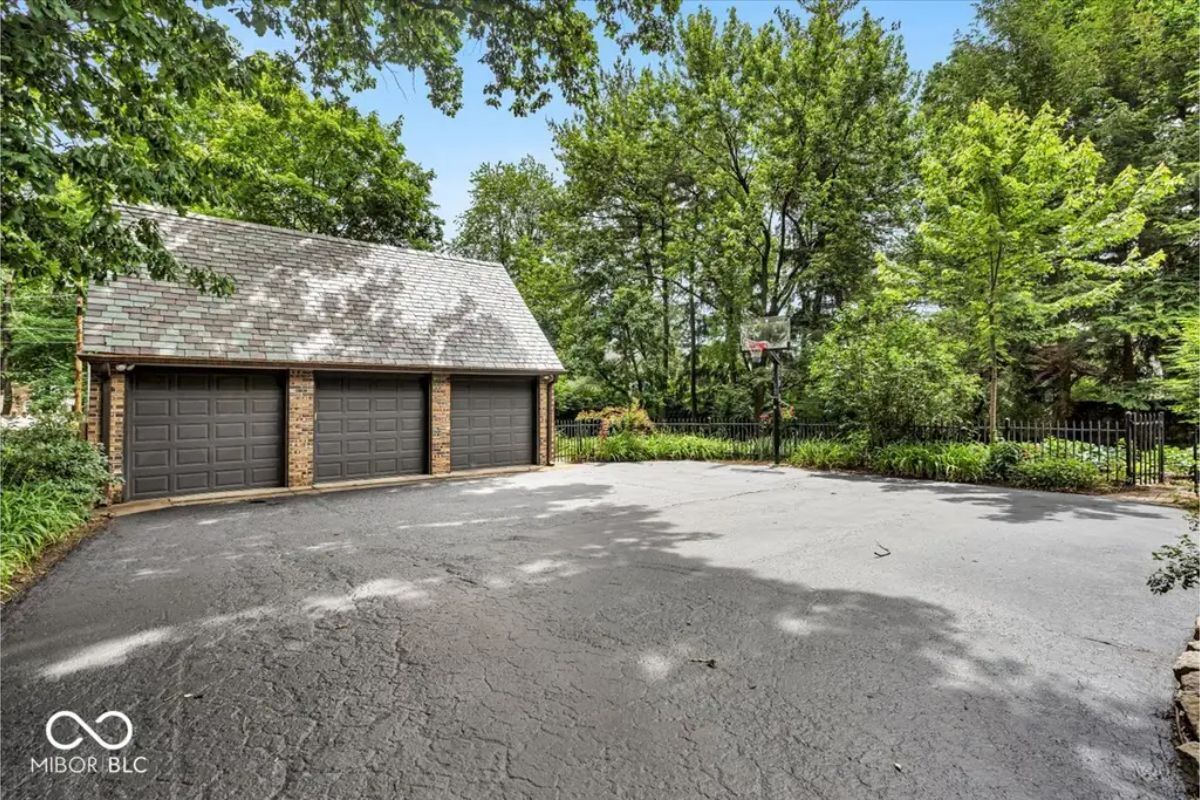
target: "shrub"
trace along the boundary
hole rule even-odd
[[[580,412],[575,419],[582,421],[597,421],[601,422],[599,436],[603,439],[611,433],[625,432],[638,433],[650,433],[654,431],[654,424],[645,409],[635,400],[630,406],[610,406],[597,411],[590,411]]]
[[[864,457],[864,449],[859,442],[829,439],[808,439],[796,443],[787,461],[794,466],[815,469],[853,469],[863,465]]]
[[[7,587],[13,574],[33,560],[46,547],[61,539],[87,519],[91,509],[102,496],[110,480],[104,456],[80,438],[70,419],[59,415],[39,419],[32,427],[5,432],[0,449],[0,480],[4,488],[0,496],[0,588]]]
[[[1019,486],[1038,489],[1084,491],[1096,488],[1100,483],[1101,478],[1100,469],[1094,463],[1071,457],[1046,457],[1023,460],[1013,468],[1012,481]]]
[[[884,474],[906,477],[967,482],[979,481],[984,477],[988,459],[988,446],[976,443],[910,443],[885,445],[870,453],[869,466]]]
[[[628,431],[621,431],[599,438],[596,450],[596,460],[603,462],[626,462],[647,460],[650,456],[647,444],[647,438]]]
[[[1022,447],[1015,442],[1001,441],[992,444],[989,449],[984,475],[987,480],[995,482],[1007,482],[1011,477],[1016,466],[1025,456]]]
[[[734,441],[691,434],[656,433],[644,438],[647,458],[657,460],[719,460],[729,458],[733,453]]]
[[[4,435],[0,453],[0,480],[6,489],[18,486],[51,482],[70,487],[93,503],[98,500],[110,479],[105,457],[89,444],[79,438],[76,427],[64,416],[43,417],[28,428],[8,431]]]

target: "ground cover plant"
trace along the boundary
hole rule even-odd
[[[1000,441],[990,444],[975,442],[896,442],[874,443],[870,433],[860,430],[832,437],[785,439],[783,450],[785,462],[796,467],[821,470],[860,470],[888,476],[972,483],[990,483],[1057,491],[1091,491],[1122,483],[1125,471],[1111,466],[1124,463],[1122,449],[1052,441],[1039,444]],[[556,436],[557,458],[569,462],[627,462],[657,460],[769,460],[771,452],[770,435],[738,439],[728,435],[671,431],[666,424],[646,426],[637,416],[637,425],[613,431],[567,425]],[[619,409],[605,409],[608,419],[621,419]],[[580,417],[593,422],[602,416],[599,412],[585,414]]]
[[[110,480],[106,458],[79,436],[77,426],[67,417],[56,415],[41,418],[29,428],[5,432],[0,447],[0,485],[4,486],[0,499],[0,591],[6,589],[17,572],[31,563],[49,546],[61,540],[86,520],[95,504],[103,497]]]

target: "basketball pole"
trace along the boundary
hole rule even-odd
[[[773,460],[774,466],[779,466],[780,462],[781,440],[781,397],[780,356],[772,350],[771,355],[773,366]]]

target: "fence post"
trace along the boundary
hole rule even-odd
[[[1010,441],[1010,427],[1011,421],[1009,417],[1005,417],[1003,423],[1003,432],[1002,437],[1005,442]]]
[[[1136,474],[1134,444],[1134,431],[1133,412],[1125,411],[1125,444],[1126,466],[1126,485],[1132,485],[1136,484]]]
[[[1158,483],[1162,484],[1166,482],[1165,473],[1165,412],[1161,411],[1158,413],[1157,426],[1157,447],[1158,469]]]

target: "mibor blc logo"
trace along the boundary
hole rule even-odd
[[[99,715],[91,725],[73,711],[63,710],[50,715],[45,724],[45,736],[50,745],[60,751],[73,751],[85,744],[85,736],[101,748],[111,752],[121,750],[130,744],[134,733],[133,724],[127,715],[119,711],[107,711]],[[70,756],[58,755],[39,759],[31,757],[31,771],[53,774],[93,774],[97,773],[118,774],[144,774],[148,768],[146,756],[130,758],[115,755],[103,756],[78,754]],[[120,738],[109,739],[96,728],[109,732],[120,734]],[[112,724],[103,726],[109,720],[118,720],[123,726],[123,733]]]

